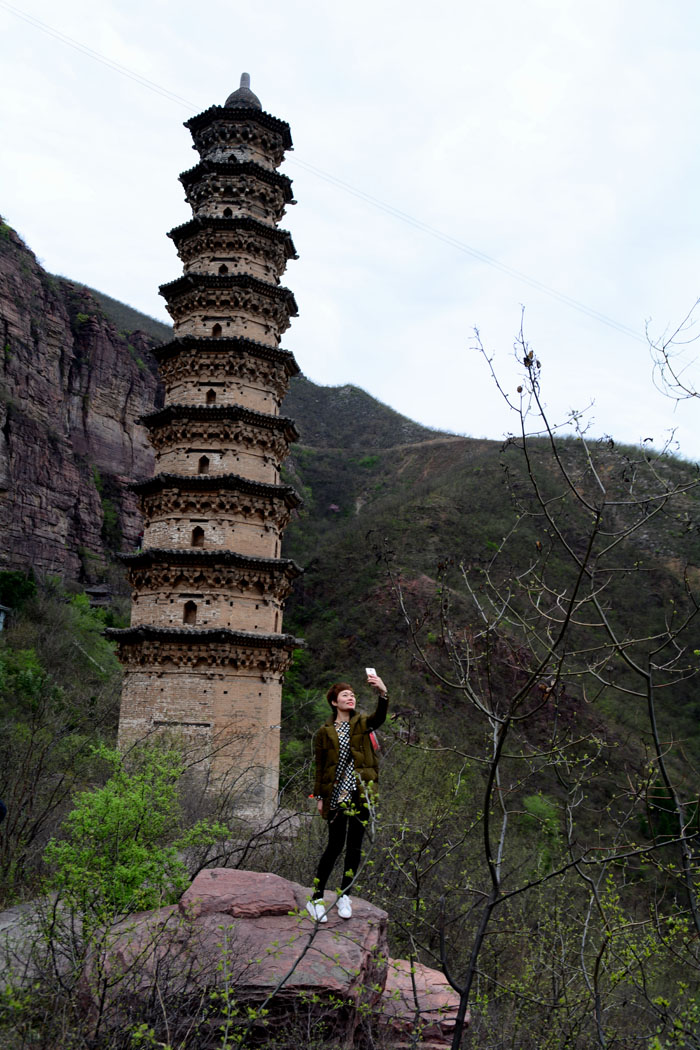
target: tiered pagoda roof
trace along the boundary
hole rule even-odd
[[[194,235],[202,231],[216,230],[229,231],[245,230],[261,236],[270,241],[283,243],[287,249],[286,260],[298,258],[290,233],[247,216],[232,217],[208,216],[197,215],[187,222],[172,229],[168,234],[178,248]]]
[[[284,150],[289,150],[293,149],[290,127],[288,123],[260,109],[253,107],[233,107],[227,104],[223,106],[214,105],[197,115],[184,122],[184,126],[188,128],[196,142],[198,134],[214,125],[219,125],[217,129],[222,138],[226,138],[225,129],[228,124],[238,124],[251,121],[268,130],[276,133],[281,137]]]
[[[290,377],[300,374],[300,370],[292,353],[280,347],[274,347],[256,340],[239,336],[222,336],[218,337],[185,335],[177,337],[153,350],[154,358],[161,363],[187,349],[204,348],[208,351],[214,351],[222,353],[247,353],[285,366]]]
[[[185,475],[163,472],[148,478],[130,484],[131,490],[143,495],[149,494],[173,487],[177,487],[185,491],[211,491],[230,490],[256,496],[283,501],[288,508],[294,509],[300,506],[302,501],[293,487],[288,485],[279,485],[253,481],[240,475],[233,474],[215,475]]]
[[[286,175],[264,167],[253,161],[243,161],[232,159],[225,161],[214,160],[207,158],[201,160],[198,164],[180,174],[179,178],[185,189],[195,185],[207,174],[220,174],[227,177],[246,176],[259,179],[283,190],[285,203],[295,204],[291,179]]]
[[[159,291],[169,304],[195,289],[216,289],[227,290],[233,288],[241,288],[253,291],[267,297],[283,301],[288,308],[290,316],[297,316],[298,310],[293,293],[287,288],[269,284],[247,274],[229,274],[225,275],[198,273],[191,272],[160,286]]]

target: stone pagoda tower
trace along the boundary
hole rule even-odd
[[[278,283],[289,259],[297,258],[290,234],[276,226],[292,198],[291,181],[276,170],[292,145],[288,124],[264,112],[246,74],[223,106],[214,106],[185,122],[201,160],[180,177],[194,217],[170,232],[185,270],[182,277],[160,288],[174,323],[174,340],[155,351],[166,393],[164,407],[144,418],[156,456],[155,476],[135,483],[144,518],[143,549],[123,556],[132,590],[131,628],[109,632],[117,641],[125,673],[118,733],[121,749],[163,729],[192,747],[211,782],[233,784],[241,813],[266,819],[277,805],[281,682],[297,640],[282,633],[282,605],[300,569],[280,556],[281,534],[299,500],[294,490],[280,481],[280,466],[297,434],[292,420],[280,416],[280,405],[297,366],[291,353],[280,348],[280,337],[298,311],[292,293]]]

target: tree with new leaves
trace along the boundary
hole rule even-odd
[[[91,781],[95,774],[94,745],[113,739],[118,707],[120,668],[109,643],[102,636],[105,612],[91,609],[85,594],[68,595],[57,580],[48,579],[38,588],[30,578],[19,572],[0,574],[7,590],[9,576],[14,597],[22,596],[0,638],[0,794],[8,808],[0,841],[0,900],[11,900],[15,895],[33,891],[41,874],[43,849],[67,813],[74,792]]]
[[[184,859],[192,848],[211,845],[229,837],[228,827],[204,819],[182,829],[181,781],[185,764],[180,750],[154,743],[124,756],[104,745],[93,748],[95,765],[107,773],[102,785],[79,792],[62,828],[62,836],[48,842],[44,858],[49,874],[45,895],[36,902],[33,951],[18,974],[9,969],[0,1008],[0,1026],[4,1034],[16,1032],[21,1045],[32,1045],[40,1031],[41,1045],[81,1047],[130,1044],[128,1028],[123,1032],[126,1006],[138,998],[140,986],[139,961],[159,949],[156,933],[135,952],[135,960],[126,967],[117,955],[116,947],[130,937],[129,915],[174,903],[192,880]],[[189,962],[169,950],[160,968],[161,994],[168,997],[168,972],[182,981]],[[153,989],[149,990],[138,1013],[153,1016]],[[23,995],[27,986],[34,992],[29,999]]]

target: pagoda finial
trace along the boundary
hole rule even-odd
[[[250,90],[250,75],[245,72],[241,74],[240,83],[240,87],[229,96],[226,101],[225,106],[231,108],[254,108],[262,111],[262,107],[259,98]]]

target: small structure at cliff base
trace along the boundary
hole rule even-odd
[[[280,558],[281,534],[300,501],[292,488],[280,482],[280,466],[297,434],[293,422],[279,413],[291,377],[299,371],[292,354],[278,345],[297,309],[293,294],[279,283],[288,259],[297,258],[290,234],[277,226],[292,195],[290,179],[276,171],[292,143],[288,124],[264,112],[246,74],[223,106],[213,106],[186,122],[201,161],[180,177],[194,217],[170,232],[185,270],[182,277],[160,287],[174,324],[174,339],[155,351],[165,389],[165,406],[144,418],[156,456],[155,476],[135,483],[145,521],[142,549],[123,556],[132,590],[131,627],[112,631],[125,672],[119,723],[119,747],[126,748],[158,731],[169,731],[192,747],[204,775],[214,784],[226,777],[237,782],[238,813],[265,820],[275,811],[278,787],[281,681],[298,640],[282,632],[283,603],[300,569],[293,561]]]

